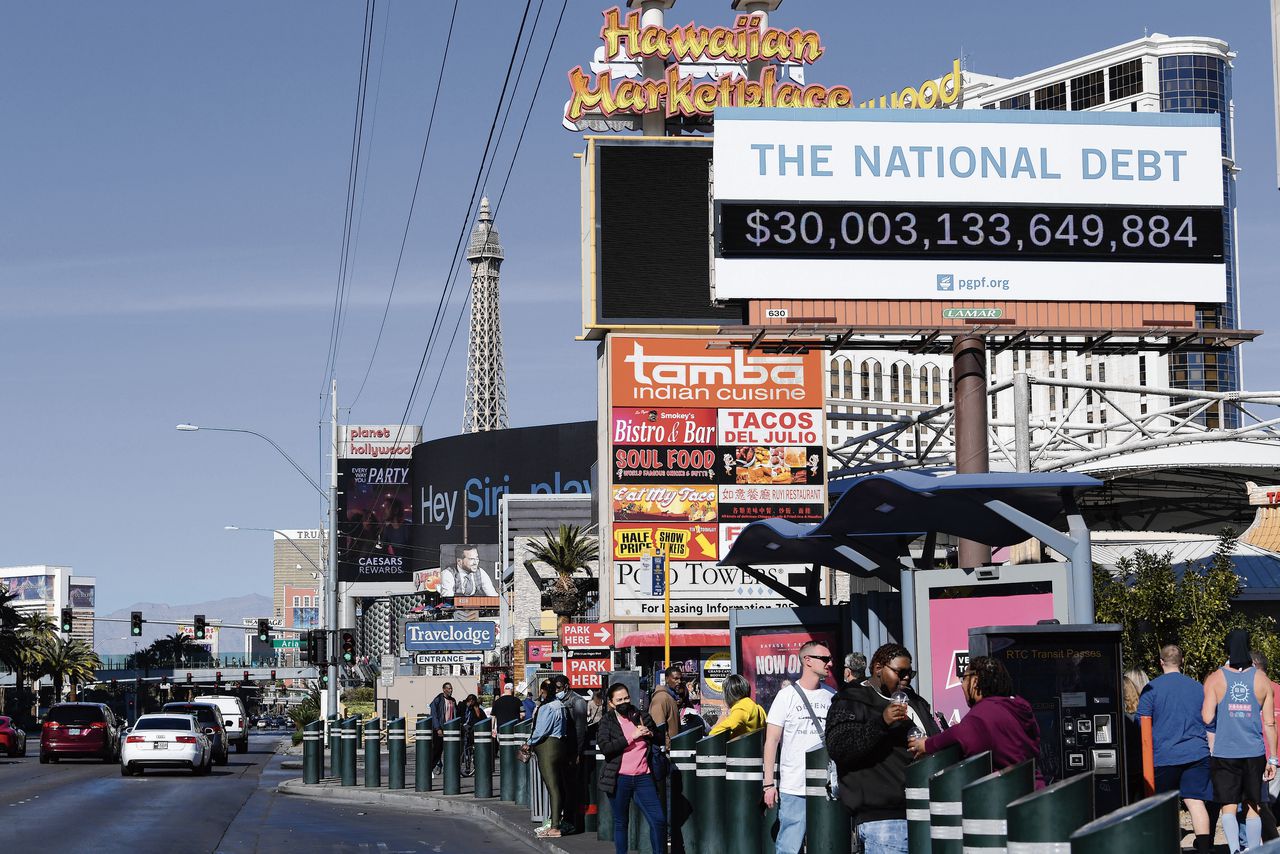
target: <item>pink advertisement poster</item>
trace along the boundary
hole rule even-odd
[[[1053,597],[1050,592],[1019,595],[931,599],[929,609],[930,633],[930,662],[932,669],[932,707],[951,724],[957,723],[968,709],[957,673],[958,660],[968,655],[968,629],[981,626],[1032,625],[1040,620],[1053,618]]]

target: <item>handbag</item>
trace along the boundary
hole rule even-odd
[[[827,798],[832,801],[838,800],[839,782],[838,770],[834,760],[828,759],[826,786]],[[815,731],[819,733],[822,745],[825,749],[825,729],[817,717],[804,691],[797,686],[793,684],[793,688],[798,694],[808,713],[815,728]]]
[[[517,757],[520,762],[527,763],[530,759],[532,755],[532,750],[527,742],[519,746],[517,752]]]
[[[656,781],[664,780],[671,774],[671,761],[663,746],[655,742],[649,742],[647,757],[650,773]]]

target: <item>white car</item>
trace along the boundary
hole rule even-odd
[[[247,713],[243,703],[239,697],[228,695],[211,696],[207,695],[195,697],[192,702],[213,704],[219,708],[224,719],[228,744],[234,744],[237,753],[246,753],[249,746],[249,725]]]
[[[143,714],[127,732],[120,746],[121,776],[141,775],[145,767],[175,768],[188,768],[196,775],[208,774],[211,770],[213,755],[212,743],[193,715],[171,713]]]

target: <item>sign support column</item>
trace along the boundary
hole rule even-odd
[[[984,337],[976,334],[957,335],[952,344],[956,449],[956,470],[958,474],[989,472],[987,399],[986,390],[986,343]],[[958,560],[960,568],[971,568],[990,563],[992,550],[989,545],[966,539],[960,539]]]

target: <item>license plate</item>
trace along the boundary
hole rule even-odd
[[[158,750],[167,750],[168,746],[168,742],[158,741],[153,744],[153,749]]]
[[[67,733],[71,736],[77,736],[81,734],[81,729],[77,728],[69,728]]]

